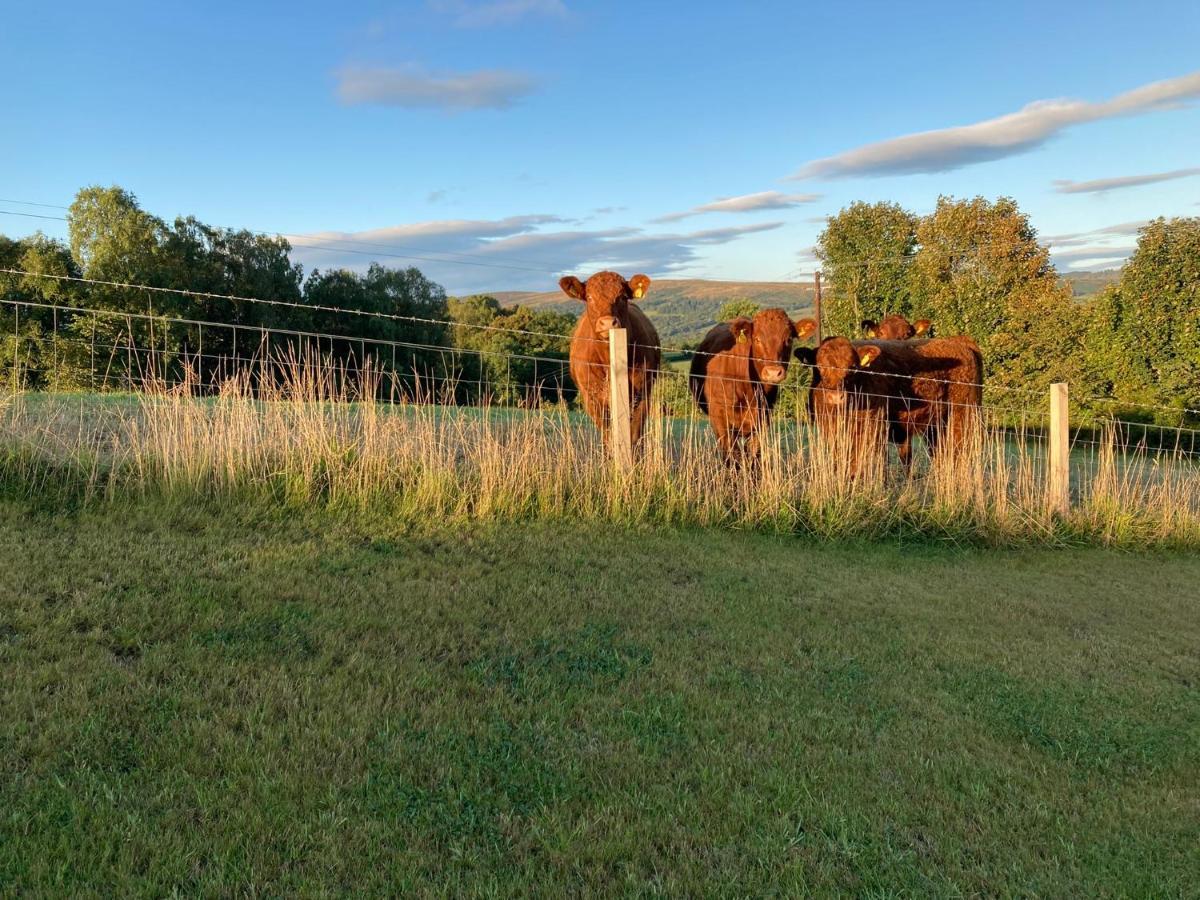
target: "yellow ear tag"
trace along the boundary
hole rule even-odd
[[[865,353],[861,353],[859,358],[860,360],[860,365],[865,367],[870,365],[873,358],[871,354]]]
[[[639,287],[634,290],[633,294],[636,299],[640,299],[644,293],[644,288]]]
[[[748,339],[745,332],[739,332],[736,337],[736,341],[738,344],[745,343]]]

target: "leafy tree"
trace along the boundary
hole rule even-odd
[[[472,400],[487,398],[502,403],[534,404],[573,397],[575,392],[567,370],[570,335],[576,323],[575,316],[551,310],[540,310],[528,307],[504,308],[490,295],[475,295],[450,300],[448,305],[454,345],[468,352],[455,355],[461,398]]]
[[[817,253],[830,290],[823,296],[824,331],[828,334],[857,335],[863,318],[880,319],[888,314],[897,313],[911,316],[912,305],[910,293],[909,271],[916,245],[917,217],[893,202],[866,203],[859,200],[830,218],[817,240]]]
[[[391,370],[411,384],[420,378],[424,389],[441,390],[450,367],[450,355],[441,348],[449,345],[446,296],[443,289],[414,268],[394,269],[373,263],[364,275],[343,269],[324,271],[314,270],[304,284],[304,303],[315,308],[306,312],[305,330],[338,337],[321,346],[322,354],[331,356],[335,361],[358,365],[368,356],[377,366]],[[408,345],[391,347],[368,341],[390,342]],[[383,316],[360,315],[356,312],[379,313]]]
[[[761,309],[760,305],[747,298],[734,298],[724,303],[717,312],[717,322],[727,322],[739,317],[751,318]]]
[[[942,334],[971,334],[981,346],[991,383],[1034,388],[1059,380],[1079,381],[1082,376],[1083,338],[1086,330],[1067,286],[1062,284],[1032,226],[1013,199],[1002,197],[993,202],[979,197],[967,201],[941,196],[933,213],[921,219],[917,229],[919,247],[911,266],[912,314],[931,319]]]
[[[1120,400],[1175,408],[1178,412],[1162,410],[1152,417],[1163,423],[1178,424],[1185,416],[1183,409],[1200,409],[1200,217],[1153,220],[1141,230],[1136,251],[1123,268],[1119,282],[1109,287],[1096,301],[1088,347],[1089,360],[1102,381],[1099,388]]]

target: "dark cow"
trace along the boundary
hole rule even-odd
[[[892,314],[885,317],[880,322],[870,319],[862,320],[861,327],[864,335],[868,338],[883,340],[907,340],[916,337],[922,337],[930,333],[932,326],[931,320],[925,319],[919,319],[911,323],[901,314]]]
[[[715,326],[705,335],[692,360],[689,379],[690,389],[700,407],[708,416],[726,461],[732,463],[747,457],[752,460],[759,456],[758,432],[769,424],[770,414],[778,396],[778,387],[786,377],[794,340],[808,335],[815,326],[811,319],[794,324],[783,309],[768,309],[756,313],[752,319],[741,317]]]
[[[585,410],[607,441],[609,434],[609,331],[615,328],[626,328],[627,338],[630,390],[631,438],[635,446],[640,440],[653,384],[661,364],[660,338],[646,315],[631,302],[644,296],[651,280],[641,273],[628,281],[615,272],[605,271],[594,275],[584,282],[573,276],[563,277],[558,284],[565,294],[586,303],[586,308],[577,325],[570,342],[570,374],[579,392]]]
[[[901,460],[907,466],[911,461],[911,439],[915,434],[924,436],[933,454],[960,450],[972,424],[977,420],[982,401],[982,360],[978,346],[969,336],[926,340],[852,341],[842,338],[829,338],[816,349],[801,348],[796,351],[797,358],[813,367],[813,385],[809,398],[809,412],[816,426],[824,431],[854,423],[853,431],[860,436],[870,427],[896,445]]]

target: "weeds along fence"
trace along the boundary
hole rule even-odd
[[[127,489],[210,494],[260,490],[289,502],[308,500],[388,508],[420,518],[571,516],[598,520],[736,526],[837,535],[881,536],[907,531],[996,543],[1085,539],[1115,544],[1200,546],[1200,444],[1196,430],[1109,420],[1072,429],[1060,387],[1054,406],[1045,392],[1009,390],[982,408],[961,452],[932,459],[924,452],[909,472],[882,454],[860,454],[861,434],[816,429],[807,414],[808,368],[794,361],[756,465],[730,468],[719,455],[710,428],[690,399],[686,363],[660,368],[644,439],[636,449],[629,440],[624,336],[614,333],[604,373],[611,395],[608,441],[576,407],[564,339],[555,355],[461,347],[4,299],[0,311],[7,318],[1,371],[11,387],[0,406],[5,482],[105,496]]]

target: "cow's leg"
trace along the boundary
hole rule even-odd
[[[714,423],[714,430],[723,461],[727,467],[735,466],[738,452],[737,431],[733,426],[726,423]]]
[[[640,446],[649,405],[647,396],[634,397],[634,403],[631,409],[630,421],[631,439],[632,446],[636,453]]]
[[[608,410],[607,398],[594,391],[584,391],[582,398],[584,409],[600,433],[603,443],[607,446],[610,437],[609,433]]]

